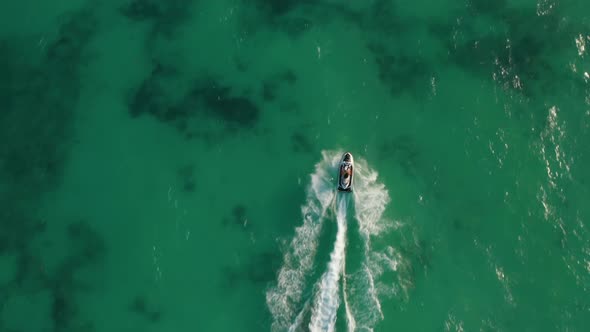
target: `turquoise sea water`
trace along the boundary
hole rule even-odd
[[[330,0],[308,1],[184,0],[24,1],[0,3],[0,332],[87,331],[588,331],[590,315],[590,5],[583,0],[443,1]],[[352,152],[357,162],[353,194],[336,194],[336,165],[344,150]]]

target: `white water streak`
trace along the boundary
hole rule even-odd
[[[390,229],[394,228],[395,224],[383,220],[382,216],[390,199],[389,194],[384,185],[377,181],[378,173],[369,167],[365,161],[361,159],[357,161],[355,170],[356,182],[354,190],[355,202],[355,217],[359,225],[359,230],[364,244],[363,267],[360,271],[356,272],[354,286],[357,290],[351,298],[351,306],[352,318],[358,326],[359,330],[371,331],[378,321],[384,318],[379,299],[378,289],[375,284],[375,279],[382,274],[381,262],[374,261],[374,256],[380,255],[372,249],[371,238],[379,235]]]
[[[284,331],[290,329],[297,317],[303,316],[298,312],[303,312],[299,307],[301,303],[303,290],[305,286],[306,278],[313,265],[318,243],[318,237],[320,233],[323,220],[334,199],[334,182],[332,177],[335,173],[339,159],[337,155],[324,152],[322,161],[316,164],[315,171],[311,176],[311,183],[308,189],[307,200],[302,207],[303,225],[296,228],[294,236],[284,256],[284,264],[278,274],[278,284],[267,292],[266,297],[267,304],[273,318],[272,331]]]
[[[322,277],[319,294],[315,303],[309,328],[313,332],[317,331],[328,332],[334,331],[337,311],[340,303],[339,290],[339,282],[343,267],[345,256],[346,236],[347,222],[346,218],[348,205],[347,204],[349,196],[345,194],[340,194],[337,198],[337,210],[336,212],[338,227],[334,248],[331,254],[327,272]]]
[[[347,322],[348,331],[350,332],[354,332],[356,329],[356,321],[354,316],[349,302],[348,297],[347,280],[345,262],[343,262],[343,297],[345,307]]]
[[[345,307],[348,331],[371,331],[378,321],[383,319],[376,280],[382,274],[384,269],[395,269],[398,257],[385,253],[375,252],[371,245],[371,238],[380,236],[387,230],[396,227],[393,223],[388,223],[381,217],[390,199],[385,186],[377,181],[377,172],[369,168],[365,160],[357,158],[355,165],[353,196],[344,193],[336,195],[335,184],[338,164],[343,151],[323,151],[323,160],[316,165],[316,170],[312,175],[306,203],[302,206],[303,224],[296,229],[295,234],[284,256],[284,264],[278,274],[278,285],[267,292],[266,296],[267,304],[273,317],[272,331],[296,331],[305,330],[304,322],[311,309],[311,315],[308,328],[312,331],[333,331],[340,302],[339,281],[342,276],[342,293]],[[336,213],[338,228],[334,247],[327,270],[316,285],[315,299],[303,298],[303,291],[313,266],[322,224],[328,210],[334,202],[337,196]],[[345,267],[347,218],[346,213],[348,209],[346,203],[353,198],[356,219],[363,242],[363,262],[360,270],[348,276]],[[388,267],[379,266],[384,263],[383,255],[387,256]]]

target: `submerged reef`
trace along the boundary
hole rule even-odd
[[[134,313],[145,318],[148,321],[154,323],[159,322],[161,318],[161,312],[158,310],[153,308],[153,305],[148,303],[148,300],[143,296],[136,296],[133,300],[130,305],[130,310]]]
[[[294,71],[290,70],[285,70],[274,75],[264,81],[262,85],[261,94],[264,101],[269,102],[275,101],[280,93],[282,89],[288,88],[293,86],[297,82],[298,78]]]
[[[295,0],[255,0],[247,3],[254,5],[257,9],[265,14],[270,17],[279,17],[284,15],[295,9],[296,7],[310,3],[310,1],[308,0],[299,1]]]
[[[435,18],[409,17],[400,14],[396,2],[381,0],[373,2],[360,20],[353,20],[365,34],[367,47],[372,54],[377,67],[379,80],[395,95],[405,92],[410,93],[417,99],[423,98],[428,92],[430,79],[437,76],[437,71],[451,65],[486,80],[493,80],[505,90],[512,90],[526,97],[542,95],[552,91],[566,83],[569,88],[583,93],[583,79],[574,77],[567,63],[558,63],[562,55],[573,51],[572,39],[587,28],[582,22],[564,19],[566,11],[571,10],[571,4],[560,3],[543,10],[538,6],[520,7],[508,6],[506,1],[469,0],[465,6],[448,14],[456,20],[440,20]],[[431,58],[425,57],[419,47],[400,47],[396,41],[413,35],[422,36],[433,48],[429,54]]]
[[[431,32],[442,40],[446,40],[446,47],[449,52],[449,60],[459,67],[477,75],[490,77],[507,88],[511,88],[520,91],[526,95],[545,93],[572,79],[565,67],[559,68],[553,60],[559,58],[559,54],[570,47],[571,41],[563,36],[575,36],[576,31],[582,31],[578,23],[562,20],[564,5],[558,5],[549,12],[540,15],[537,8],[510,8],[505,1],[492,2],[478,1],[470,1],[465,13],[458,13],[459,20],[453,25],[437,23],[430,28]],[[477,27],[486,21],[496,22],[499,28],[482,31]]]
[[[180,134],[188,138],[203,138],[209,141],[222,139],[226,135],[240,131],[253,129],[259,120],[261,111],[257,104],[247,96],[237,93],[235,89],[210,76],[195,79],[190,88],[183,92],[171,91],[168,87],[176,82],[182,80],[178,70],[156,63],[149,77],[144,80],[132,95],[128,102],[130,116],[135,117],[146,114],[154,117],[163,123],[174,126]]]
[[[391,158],[397,163],[398,163],[407,175],[412,176],[417,176],[419,172],[417,168],[420,166],[419,161],[419,148],[411,136],[405,135],[401,135],[382,142],[378,145],[378,151],[380,158],[387,160]]]
[[[194,165],[187,165],[180,168],[177,172],[177,176],[179,183],[180,187],[184,193],[194,193],[196,186],[196,174]]]
[[[152,24],[151,37],[160,36],[169,37],[186,21],[190,18],[191,14],[190,8],[193,3],[193,0],[169,0],[165,1],[149,0],[132,0],[120,8],[120,13],[128,19],[135,22],[148,22]]]
[[[292,146],[292,150],[295,152],[299,152],[311,154],[314,150],[314,148],[313,144],[307,136],[300,132],[296,132],[291,135]]]
[[[243,0],[243,6],[248,14],[243,15],[241,30],[252,32],[262,28],[283,33],[292,38],[298,38],[316,28],[326,24],[334,20],[340,20],[350,23],[357,24],[361,19],[362,13],[346,4],[335,2],[324,1],[316,2],[308,0],[297,1],[289,0],[274,0],[272,1],[260,0],[249,1]]]
[[[397,95],[403,93],[409,93],[418,97],[423,97],[429,91],[430,85],[430,77],[432,77],[433,70],[428,65],[426,61],[415,55],[406,55],[396,51],[390,50],[386,47],[382,45],[371,43],[368,46],[374,57],[378,70],[378,76],[380,81],[387,86],[393,95]]]
[[[10,309],[10,299],[22,296],[32,296],[49,297],[44,310],[52,321],[46,327],[48,331],[93,331],[92,323],[81,317],[76,300],[80,292],[87,291],[92,287],[78,279],[81,270],[96,266],[104,258],[106,249],[102,239],[86,222],[75,222],[63,230],[67,254],[49,270],[45,265],[40,252],[47,246],[46,221],[38,216],[38,207],[46,193],[55,189],[61,182],[71,146],[75,139],[74,125],[81,88],[81,72],[88,61],[87,46],[96,32],[98,23],[92,12],[84,8],[61,16],[61,24],[54,39],[33,52],[19,38],[0,40],[0,74],[3,78],[0,91],[0,97],[5,104],[0,115],[0,138],[4,143],[0,147],[0,200],[2,204],[0,211],[0,254],[15,258],[15,270],[10,280],[0,286],[2,311]],[[18,330],[21,323],[9,317],[4,321],[0,321],[0,330]]]
[[[245,205],[241,204],[236,204],[233,208],[231,212],[231,217],[227,217],[223,218],[222,223],[225,226],[235,226],[239,227],[243,229],[250,229],[251,225],[248,220],[247,209]]]
[[[207,115],[223,120],[231,129],[244,128],[250,128],[254,126],[259,118],[260,111],[256,104],[246,97],[233,95],[231,87],[222,84],[212,79],[210,79],[203,83],[199,81],[194,88],[187,94],[183,103],[186,107],[190,107],[194,105],[203,105]]]
[[[74,13],[63,23],[55,40],[47,45],[46,53],[39,63],[19,55],[25,51],[14,42],[8,41],[0,41],[0,73],[4,77],[0,91],[0,97],[5,103],[5,107],[0,114],[0,139],[8,144],[0,145],[0,175],[3,184],[0,196],[5,205],[2,210],[3,218],[0,218],[0,238],[7,237],[1,246],[13,249],[24,246],[37,232],[31,231],[40,227],[38,219],[31,213],[27,213],[31,202],[37,202],[46,190],[54,188],[60,181],[74,135],[73,124],[80,91],[79,71],[85,62],[84,48],[96,29],[96,23],[86,10]]]
[[[92,289],[90,285],[84,283],[75,277],[80,271],[95,266],[102,263],[106,254],[106,247],[103,238],[86,222],[78,221],[69,225],[67,232],[70,249],[69,254],[56,270],[55,275],[47,277],[46,283],[50,290],[53,298],[52,307],[52,317],[54,325],[54,331],[62,331],[71,329],[80,326],[84,326],[88,327],[93,325],[79,316],[78,302],[76,301],[77,293],[83,291],[88,291]]]

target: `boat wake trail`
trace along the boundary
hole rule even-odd
[[[272,331],[279,331],[294,330],[294,322],[302,320],[303,316],[309,306],[309,301],[301,307],[303,293],[306,280],[313,265],[318,244],[318,239],[328,208],[332,205],[335,194],[332,176],[336,171],[339,160],[339,155],[333,153],[331,154],[324,152],[322,161],[317,164],[314,172],[311,176],[311,183],[309,187],[306,202],[302,207],[303,225],[296,228],[294,237],[291,241],[283,259],[284,263],[278,274],[278,283],[276,287],[269,290],[266,295],[266,301],[273,318]]]
[[[372,331],[375,325],[384,318],[379,299],[380,292],[387,294],[394,292],[391,285],[378,285],[377,282],[384,272],[395,272],[401,258],[391,245],[383,249],[374,247],[371,240],[397,227],[396,223],[383,219],[382,215],[390,199],[388,192],[383,184],[377,181],[378,173],[370,168],[364,160],[360,160],[357,164],[356,172],[358,181],[354,191],[355,205],[355,215],[363,248],[360,265],[356,270],[347,272],[349,282],[352,286],[350,292],[344,292],[350,305],[347,309],[348,325],[349,331]]]
[[[394,271],[397,263],[396,252],[391,246],[375,249],[371,243],[371,239],[381,235],[394,224],[384,221],[382,215],[389,201],[389,195],[384,185],[377,181],[377,172],[369,168],[367,163],[362,159],[356,160],[355,183],[352,194],[336,191],[336,178],[342,151],[324,151],[322,160],[317,164],[309,185],[307,198],[302,208],[303,224],[296,228],[294,237],[286,248],[282,267],[278,272],[276,285],[268,290],[266,294],[267,305],[272,315],[272,331],[334,331],[341,301],[344,305],[347,331],[371,331],[378,321],[383,319],[379,297],[381,292],[388,292],[388,286],[378,284],[379,277],[387,270]],[[336,236],[326,269],[320,277],[316,268],[327,265],[314,263],[324,219],[332,219],[333,215],[337,224]],[[353,252],[352,271],[347,271],[346,246],[350,236],[361,244],[360,252]],[[347,236],[347,229],[351,227],[359,230]],[[349,210],[355,211],[349,216]]]
[[[319,294],[316,300],[309,327],[311,331],[324,331],[329,332],[333,331],[336,320],[336,315],[339,304],[339,280],[342,273],[345,255],[346,233],[347,222],[346,218],[347,212],[349,195],[341,193],[337,196],[337,209],[336,214],[338,227],[334,249],[330,257],[330,261],[327,272],[322,277]]]

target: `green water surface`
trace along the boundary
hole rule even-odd
[[[270,331],[273,320],[264,295],[275,286],[286,245],[302,222],[301,210],[314,168],[325,150],[349,150],[377,171],[391,198],[382,219],[400,226],[375,240],[375,248],[395,248],[399,268],[376,280],[383,317],[374,325],[374,331],[587,331],[590,324],[590,20],[590,2],[579,0],[447,1],[339,0],[300,1],[286,0],[179,0],[37,1],[24,0],[0,2],[0,332],[77,331]],[[325,271],[333,238],[328,227],[314,273]],[[337,331],[347,331],[344,313],[339,310]],[[355,265],[355,245],[348,246],[348,264]]]

